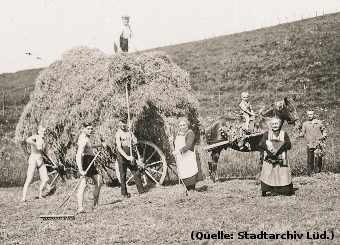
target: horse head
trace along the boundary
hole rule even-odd
[[[283,101],[278,101],[273,104],[272,103],[272,107],[266,110],[261,113],[263,117],[278,117],[283,121],[287,121],[288,124],[294,124],[294,131],[297,130],[301,130],[301,122],[297,113],[293,100],[289,100],[288,98],[284,97]]]
[[[222,116],[212,121],[209,125],[205,130],[203,134],[205,137],[206,141],[208,144],[213,143],[215,143],[220,141],[227,140],[227,136],[225,133],[224,129],[226,130],[229,126],[231,121],[232,123],[235,119],[226,116]]]

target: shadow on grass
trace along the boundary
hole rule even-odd
[[[233,180],[254,180],[257,178],[254,176],[247,176],[245,177],[221,177],[217,180],[220,182],[223,182]]]
[[[56,191],[56,185],[52,185],[47,191],[47,194],[46,192],[45,197],[48,196],[52,196]]]
[[[118,178],[114,179],[114,181],[107,182],[106,185],[106,186],[114,188],[115,187],[121,187],[121,185],[118,179],[116,179]],[[150,191],[150,189],[156,188],[156,185],[154,184],[150,184],[148,181],[145,185],[143,181],[143,189],[145,193]],[[126,185],[128,186],[132,186],[136,185],[135,182],[136,181],[128,181],[130,182]]]
[[[107,203],[101,204],[101,206],[113,205],[114,204],[122,202],[122,200],[121,199],[117,199],[117,200]]]
[[[266,195],[269,196],[293,196],[295,195],[297,190],[300,190],[297,188],[293,188],[293,191],[291,193],[287,192],[270,192]]]
[[[120,187],[120,183],[118,179],[117,178],[112,181],[107,182],[106,185],[106,186],[111,187]]]
[[[205,185],[201,187],[196,189],[197,192],[203,192],[208,191],[208,187],[209,186]]]

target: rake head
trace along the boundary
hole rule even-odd
[[[43,220],[75,220],[75,216],[73,215],[40,215],[40,218]]]

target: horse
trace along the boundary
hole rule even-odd
[[[242,152],[260,151],[260,163],[262,166],[263,158],[263,152],[257,147],[262,139],[262,134],[270,128],[270,122],[273,117],[279,117],[282,121],[283,124],[285,120],[289,124],[294,124],[294,134],[299,132],[301,129],[301,124],[293,102],[295,100],[290,100],[285,97],[282,101],[278,101],[267,107],[260,110],[257,117],[254,122],[254,126],[250,134],[245,133],[243,126],[235,117],[233,118],[229,116],[222,116],[211,122],[203,132],[208,146],[204,148],[211,152],[212,161],[208,161],[210,177],[215,182],[217,178],[217,165],[221,151],[224,149],[230,148]]]

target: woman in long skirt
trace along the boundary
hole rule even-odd
[[[178,168],[178,172],[179,176],[183,181],[188,191],[189,190],[195,190],[195,186],[198,180],[198,172],[199,168],[195,152],[195,133],[189,128],[190,124],[187,118],[180,118],[179,125],[180,129],[175,139],[175,151],[173,151],[174,156],[175,155]]]
[[[264,160],[262,168],[260,180],[261,180],[261,186],[262,196],[266,196],[268,192],[286,195],[293,195],[293,186],[291,172],[291,168],[287,156],[287,151],[291,149],[291,143],[288,134],[281,129],[282,125],[282,121],[278,118],[273,118],[271,122],[272,129],[264,133],[262,140],[259,145],[260,148],[264,150]]]

